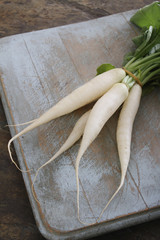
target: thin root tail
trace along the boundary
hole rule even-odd
[[[8,150],[10,158],[12,162],[16,167],[19,171],[23,172],[27,173],[25,172],[29,172],[33,169],[26,170],[22,170],[17,164],[14,160],[12,156],[11,149],[11,143],[12,143],[14,139],[13,138],[9,140],[8,145]]]

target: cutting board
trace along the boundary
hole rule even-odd
[[[50,164],[40,171],[34,186],[35,193],[39,202],[35,201],[31,189],[36,170],[52,156],[66,140],[75,123],[84,112],[91,108],[92,104],[82,108],[74,112],[35,129],[14,141],[15,148],[21,170],[32,170],[23,174],[24,180],[38,228],[47,239],[84,239],[152,219],[160,216],[160,106],[160,91],[157,89],[149,95],[142,98],[140,107],[134,123],[130,162],[124,186],[111,203],[103,215],[99,223],[88,226],[82,225],[77,218],[76,191],[75,164],[76,156],[80,145],[80,141]],[[96,75],[96,68],[103,63],[109,62],[118,67],[122,67],[123,55],[134,48],[131,39],[137,34],[137,29],[128,21],[135,11],[130,11],[123,13],[75,24],[17,35],[0,39],[0,71],[1,81],[0,92],[8,124],[17,124],[29,121],[38,117],[63,97]],[[94,223],[107,202],[119,185],[121,172],[116,143],[116,129],[119,110],[108,121],[95,141],[91,145],[82,158],[79,171],[80,181],[80,219],[88,223]],[[10,127],[12,137],[25,127],[19,125]]]

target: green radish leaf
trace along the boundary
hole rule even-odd
[[[140,39],[143,41],[141,43],[137,48],[135,52],[137,54],[138,53],[143,49],[144,49],[147,44],[151,39],[151,38],[153,35],[155,30],[154,30],[152,26],[151,26],[141,35],[139,36],[143,39]],[[136,43],[137,45],[137,40]]]
[[[158,51],[158,47],[160,43],[160,33],[159,29],[155,28],[154,29],[151,25],[142,35],[143,35],[142,42],[137,48],[134,55],[135,56],[138,58],[143,57],[149,54],[152,48],[156,46],[157,44],[157,49]],[[138,44],[138,41],[135,43]]]
[[[139,47],[144,40],[144,34],[140,34],[142,35],[139,35],[133,38],[132,40],[137,48],[138,47]]]
[[[130,52],[126,54],[125,54],[123,58],[123,66],[125,66],[133,57],[134,56],[134,52]]]
[[[160,28],[160,1],[156,1],[151,4],[144,7],[139,10],[131,17],[130,21],[136,25],[137,26],[141,28],[147,27],[147,28],[152,25],[154,27]]]
[[[153,46],[149,53],[149,55],[160,51],[160,44],[155,44],[157,45]]]
[[[160,77],[159,75],[159,79],[156,81],[154,80],[154,82],[150,82],[148,84],[144,85],[143,90],[143,96],[146,95],[147,95],[155,89],[155,88],[160,87],[160,80],[159,82]],[[151,80],[152,81],[153,81],[153,79]]]
[[[98,75],[110,70],[115,68],[116,67],[110,64],[107,63],[105,64],[100,65],[97,69],[97,74],[95,75]]]

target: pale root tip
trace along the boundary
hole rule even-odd
[[[92,226],[96,224],[98,222],[96,221],[92,223],[87,223],[82,221],[78,215],[78,220],[82,225],[87,226]]]
[[[54,160],[55,160],[58,155],[59,157],[59,154],[55,154],[54,156],[41,166],[40,166],[36,172],[32,183],[32,188],[31,186],[32,190],[32,193],[34,198],[36,202],[40,204],[40,203],[35,194],[34,187],[35,182],[39,172],[41,169],[50,163]]]
[[[9,140],[8,145],[8,150],[10,158],[12,162],[16,167],[19,171],[23,172],[27,173],[25,172],[29,172],[34,169],[24,170],[22,170],[17,164],[14,160],[12,156],[11,149],[10,147],[12,142],[13,142],[13,138]]]
[[[81,156],[79,156],[79,159],[77,156],[76,163],[77,163],[76,166],[76,175],[77,189],[77,214],[78,220],[81,224],[85,226],[89,226],[93,225],[97,223],[97,221],[96,221],[92,223],[87,223],[83,221],[80,219],[80,216],[79,211],[80,213],[79,208],[79,173],[78,175],[79,162],[81,158]]]
[[[117,194],[120,190],[123,185],[123,183],[121,182],[118,188],[112,196],[104,208],[99,216],[96,221],[98,223],[102,217],[103,214],[106,210],[109,205],[113,199]]]
[[[3,126],[6,127],[11,127],[22,126],[27,125],[32,123],[37,119],[26,122],[17,124],[10,124]]]
[[[39,172],[44,166],[45,168],[45,165],[47,165],[49,161],[48,162],[44,164],[40,167],[38,169],[35,174],[32,184],[32,186],[31,187],[33,196],[36,202],[40,204],[40,203],[36,196],[34,189],[34,185]]]
[[[34,184],[36,179],[34,178],[33,182],[31,187],[33,196],[36,202],[40,204],[40,203],[36,196],[34,189]]]

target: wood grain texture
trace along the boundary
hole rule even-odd
[[[70,23],[82,21],[108,15],[112,13],[121,11],[122,1],[117,2],[115,1],[110,2],[98,1],[81,1],[81,3],[74,1],[62,1],[1,1],[1,7],[0,12],[2,19],[0,27],[1,36],[5,36],[23,32],[46,28]],[[44,239],[39,235],[30,211],[30,206],[26,200],[27,198],[21,178],[21,174],[10,164],[6,148],[6,144],[9,139],[9,130],[3,127],[7,121],[6,120],[2,109],[1,114],[1,125],[3,128],[1,131],[1,138],[5,140],[1,144],[2,153],[1,156],[3,163],[1,174],[4,184],[1,189],[2,202],[1,207],[2,218],[1,224],[3,231],[1,231],[0,236],[3,239]],[[115,233],[107,235],[110,239],[118,239],[119,236],[127,239],[127,237],[135,239],[137,236],[146,239],[151,236],[158,240],[159,233],[158,222],[154,221],[153,223],[132,228]],[[149,2],[141,1],[137,3],[126,3],[126,10],[139,7]],[[84,76],[90,77],[91,69],[94,69],[94,64],[97,64],[98,60],[92,64],[90,69],[83,72],[79,69],[80,79],[84,79]],[[47,88],[48,98],[42,106],[46,108],[53,95],[50,91],[50,85],[44,87]],[[134,176],[137,180],[136,184],[140,187],[144,179],[138,180],[139,174],[142,176],[146,173],[140,173],[134,171]],[[47,144],[45,146],[40,136],[39,141],[42,147],[41,151],[45,154],[47,151],[48,153]],[[44,62],[41,61],[40,66],[43,78],[47,78],[44,71],[45,67]],[[28,78],[33,80],[32,85],[36,74],[34,70]],[[149,196],[149,193],[144,191],[144,196],[149,198],[148,201],[153,200]],[[156,151],[155,146],[150,143],[150,149],[154,152]],[[152,172],[151,174],[153,179],[152,186],[153,187],[156,180]],[[37,91],[29,96],[36,99]],[[131,170],[135,169],[138,163],[134,162]],[[111,123],[111,127],[116,124],[116,117]],[[151,230],[141,232],[140,229],[144,230],[145,226]],[[158,143],[158,136],[154,136],[154,142]],[[143,150],[146,155],[150,154],[145,147]],[[102,59],[106,59],[103,50],[101,54]],[[68,37],[66,32],[66,41],[71,41]],[[153,188],[152,196],[155,194],[156,190]],[[59,89],[60,85],[57,83],[56,89]],[[23,111],[23,107],[19,102],[19,106]],[[47,135],[45,137],[48,142],[50,141]],[[28,112],[26,112],[26,117],[29,117]],[[42,89],[40,85],[37,90]],[[59,132],[59,136],[61,135],[63,131]],[[155,164],[152,160],[152,167]],[[71,45],[66,42],[66,46]],[[94,47],[98,43],[94,42]],[[86,63],[84,61],[83,70]],[[39,109],[40,114],[43,109]],[[110,129],[110,136],[112,132],[112,129]],[[142,143],[144,136],[142,133]],[[152,158],[148,158],[147,163]],[[73,55],[70,51],[70,56],[74,56]],[[33,47],[31,43],[29,47]],[[115,171],[117,171],[117,167],[115,167]],[[63,39],[65,42],[65,35]],[[74,59],[76,60],[78,66],[78,60]],[[61,71],[60,66],[59,67],[59,71]],[[17,207],[17,200],[19,204]],[[50,128],[49,125],[46,129]],[[44,137],[44,132],[41,132],[42,133]],[[14,187],[11,186],[15,183]],[[63,120],[61,124],[63,126]]]
[[[131,1],[127,1],[119,0],[121,1],[103,0],[96,1],[88,0],[84,0],[80,1],[76,0],[12,0],[14,1],[6,0],[1,0],[0,3],[1,6],[0,11],[1,20],[0,25],[0,37],[11,35],[18,33],[26,32],[58,26],[83,21],[113,14],[114,13],[122,12],[143,7],[143,6],[152,2],[151,0]]]

